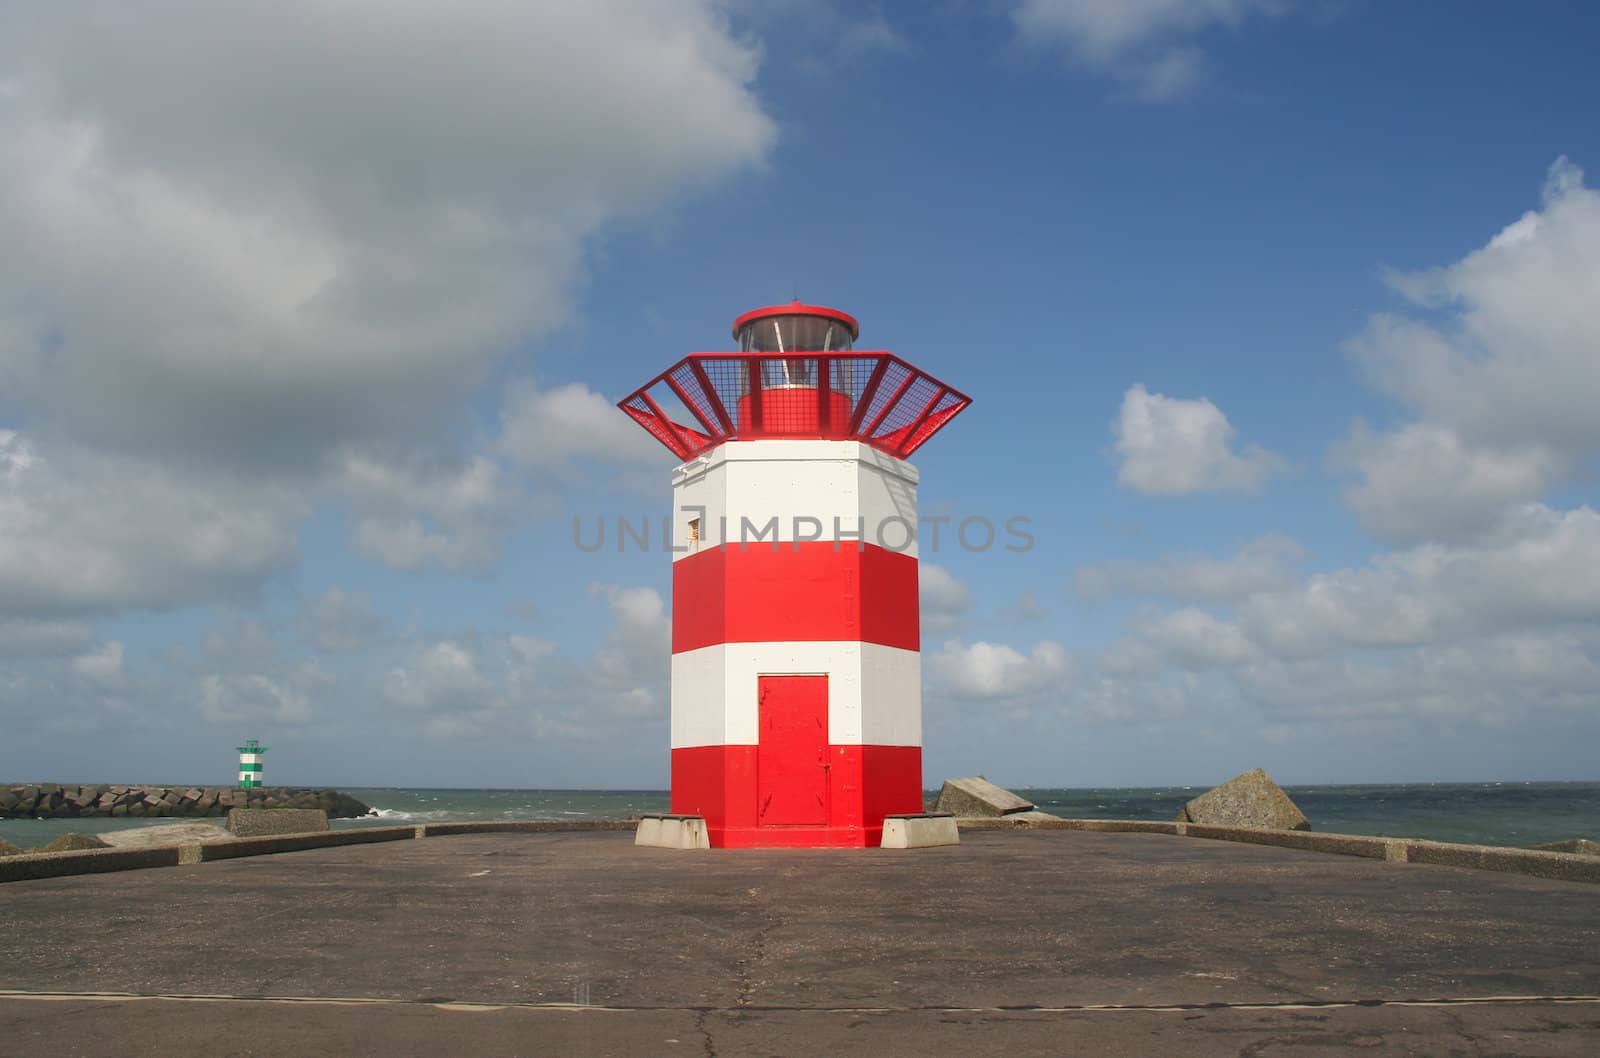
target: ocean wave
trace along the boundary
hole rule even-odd
[[[380,818],[407,821],[445,820],[451,816],[451,812],[443,810],[420,812],[412,812],[374,807],[370,815]]]

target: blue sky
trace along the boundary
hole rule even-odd
[[[471,12],[307,2],[250,9],[197,4],[12,6],[0,13],[0,779],[227,781],[239,738],[263,739],[271,781],[332,784],[660,787],[666,783],[668,556],[576,549],[572,521],[660,515],[672,459],[610,405],[688,351],[726,349],[733,316],[795,295],[857,314],[863,348],[888,348],[973,395],[975,404],[919,454],[923,512],[1029,518],[1036,543],[1027,553],[923,546],[926,779],[969,773],[1030,785],[1207,784],[1260,765],[1285,782],[1591,778],[1600,727],[1600,516],[1593,508],[1600,397],[1600,198],[1582,171],[1600,171],[1594,7],[1223,0],[475,5]]]

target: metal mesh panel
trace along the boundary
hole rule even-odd
[[[725,441],[770,438],[855,439],[903,459],[968,405],[971,400],[887,353],[855,352],[787,355],[706,353],[691,355],[621,402],[620,407],[683,460],[694,457]]]
[[[970,400],[956,393],[947,391],[924,421],[909,433],[900,446],[900,450],[904,456],[908,456],[969,404]]]

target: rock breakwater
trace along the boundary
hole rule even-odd
[[[68,785],[48,784],[0,785],[0,817],[22,818],[224,816],[232,808],[280,808],[322,809],[332,818],[353,818],[371,814],[370,807],[340,791],[301,788],[265,787],[247,789],[232,787],[109,785]]]

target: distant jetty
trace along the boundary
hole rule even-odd
[[[41,784],[0,785],[0,818],[147,817],[184,817],[223,816],[232,808],[283,808],[322,809],[332,818],[354,818],[372,814],[369,806],[339,791],[281,787],[258,787],[254,788],[138,785],[68,785],[45,783]]]

